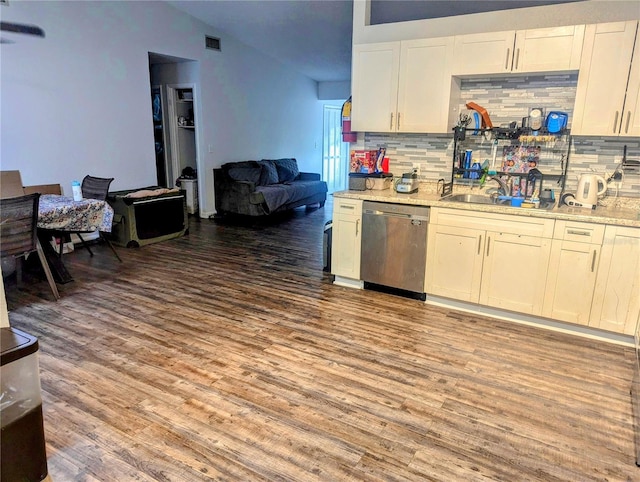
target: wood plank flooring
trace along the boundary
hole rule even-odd
[[[46,281],[28,276],[21,291],[10,277],[5,283],[11,324],[40,338],[40,365],[49,471],[54,482],[79,481],[433,481],[526,480],[545,481],[640,480],[640,469],[635,466],[630,389],[633,349],[425,305],[421,302],[372,291],[360,291],[334,286],[322,268],[322,229],[331,212],[330,201],[323,210],[297,210],[273,221],[248,224],[191,219],[189,236],[137,249],[118,249],[125,263],[120,264],[105,246],[96,246],[93,259],[81,248],[63,259],[76,281],[60,287],[62,299],[54,303]]]

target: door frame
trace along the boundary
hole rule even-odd
[[[323,180],[327,182],[329,188],[329,192],[333,192],[337,190],[347,189],[349,166],[349,143],[342,141],[342,106],[329,103],[323,104],[323,129],[322,152],[322,166]],[[340,154],[339,156],[330,156],[330,145],[331,141],[339,138],[338,147]],[[330,112],[332,117],[338,119],[335,125],[328,126],[328,118]],[[338,158],[338,166],[327,165],[327,161]],[[336,173],[338,173],[338,183],[336,183]]]
[[[179,89],[191,89],[193,94],[194,127],[195,141],[196,167],[200,177],[199,129],[199,113],[197,107],[197,92],[195,83],[181,83],[177,84],[166,84],[167,109],[165,110],[167,116],[165,125],[167,125],[170,139],[170,148],[165,150],[171,154],[165,160],[167,175],[167,184],[170,188],[175,186],[176,179],[180,176],[181,172],[178,153],[178,147],[177,143],[178,135],[178,130],[176,110],[176,91]]]

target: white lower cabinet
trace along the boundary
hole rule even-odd
[[[361,244],[362,200],[335,198],[334,203],[332,227],[332,250],[331,271],[333,275],[349,278],[355,280],[360,280],[360,266]]]
[[[590,316],[590,326],[619,333],[633,334],[636,322],[640,313],[640,229],[631,227],[607,226],[605,232],[600,261],[598,268],[596,282]]]
[[[545,279],[551,247],[551,240],[535,236],[530,236],[488,231],[486,245],[479,302],[484,305],[535,315],[541,315],[544,296]]]
[[[588,223],[577,223],[557,220],[555,229],[546,281],[546,285],[542,315],[552,319],[585,325],[589,324],[591,308],[605,227],[604,225],[595,225]]]
[[[427,271],[425,291],[429,294],[535,315],[541,314],[544,296],[544,287],[553,231],[554,220],[465,211],[442,208],[432,208],[427,247]]]
[[[434,225],[432,220],[429,226],[427,246],[427,265],[425,291],[429,294],[470,302],[477,302],[479,298],[484,246],[484,231],[457,226],[441,225]]]

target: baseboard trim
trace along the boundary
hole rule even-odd
[[[364,281],[352,279],[339,276],[335,275],[333,283],[339,286],[348,287],[346,288],[364,289]]]
[[[604,331],[584,326],[571,324],[536,316],[517,313],[476,304],[431,295],[427,295],[426,304],[448,308],[469,313],[482,315],[505,321],[513,322],[573,335],[620,345],[632,347],[635,346],[633,336]]]

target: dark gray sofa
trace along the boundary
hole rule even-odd
[[[295,158],[269,160],[232,162],[225,164],[214,170],[215,205],[218,217],[230,214],[254,216],[262,216],[295,208],[299,206],[317,204],[324,206],[327,193],[327,183],[320,180],[320,174],[300,172]]]

